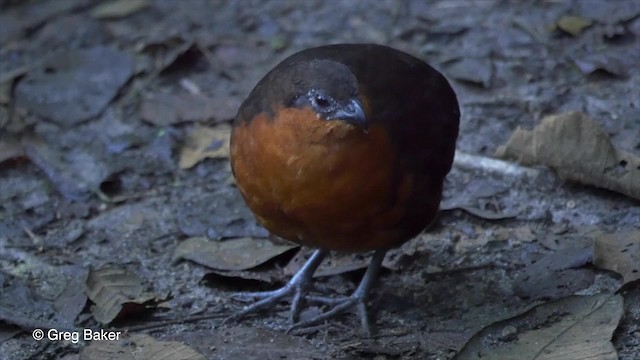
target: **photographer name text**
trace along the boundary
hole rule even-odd
[[[112,331],[102,330],[84,329],[81,331],[62,331],[54,329],[43,330],[41,329],[35,329],[32,333],[33,338],[38,341],[45,339],[52,341],[69,341],[73,343],[77,343],[81,340],[86,341],[115,341],[120,339],[121,331]]]

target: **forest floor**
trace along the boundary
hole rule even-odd
[[[640,0],[625,1],[421,1],[283,1],[131,0],[100,3],[88,0],[4,1],[0,16],[0,360],[31,359],[176,358],[239,359],[638,359],[640,348],[640,181],[611,187],[600,180],[640,178]],[[228,127],[244,97],[268,70],[291,53],[313,46],[348,42],[384,43],[420,57],[445,74],[458,94],[462,115],[457,159],[445,185],[444,209],[434,227],[389,253],[370,304],[374,335],[361,338],[357,316],[351,313],[299,333],[287,333],[287,306],[252,316],[238,323],[222,323],[245,305],[230,298],[234,291],[272,289],[284,284],[309,251],[272,238],[255,220],[235,188],[228,163]],[[496,152],[518,128],[535,129],[545,116],[561,114],[547,123],[573,126],[536,138],[551,156],[529,160],[526,167],[513,162],[522,149],[498,159]],[[370,256],[337,254],[320,269],[315,281],[330,293],[347,294],[357,285]],[[120,331],[119,340],[87,341],[71,337],[81,329]],[[599,170],[593,159],[610,150],[615,162]],[[302,314],[304,319],[327,309],[309,305]],[[571,181],[584,172],[596,173],[594,181]],[[43,329],[45,338],[36,342],[34,329]],[[66,331],[70,338],[64,341],[51,338]]]

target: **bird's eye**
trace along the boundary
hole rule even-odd
[[[314,100],[317,106],[321,108],[325,108],[330,106],[331,104],[328,99],[327,100],[324,96],[317,94],[316,94],[314,98]]]

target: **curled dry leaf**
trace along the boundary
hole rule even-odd
[[[120,339],[115,341],[94,341],[88,346],[84,348],[80,354],[79,360],[100,360],[104,359],[123,360],[205,360],[204,356],[193,349],[180,342],[174,341],[158,341],[148,335],[142,334],[133,334],[129,337]]]
[[[598,267],[616,272],[622,275],[625,283],[640,279],[640,230],[634,229],[629,229],[611,233],[600,232],[596,234],[593,249],[593,263]]]
[[[150,5],[150,0],[114,0],[116,1],[104,2],[99,4],[91,10],[91,15],[96,18],[102,19],[117,18],[125,17],[141,10]]]
[[[610,340],[623,314],[623,297],[618,295],[599,294],[592,296],[572,296],[553,302],[542,304],[516,317],[492,324],[474,335],[455,358],[457,360],[469,360],[473,359],[496,360],[618,360],[616,351]]]
[[[611,75],[620,77],[624,77],[628,76],[628,70],[631,66],[625,58],[626,54],[598,53],[594,53],[575,58],[573,60],[575,64],[580,70],[582,72],[587,75],[593,74],[599,71],[602,71]]]
[[[86,284],[86,290],[88,298],[95,304],[91,306],[91,311],[95,319],[104,325],[110,323],[115,319],[134,312],[139,312],[143,310],[149,302],[156,299],[155,294],[147,292],[147,288],[143,283],[142,279],[124,269],[112,267],[108,267],[97,270],[91,270]]]
[[[190,133],[181,151],[180,156],[179,165],[181,169],[188,169],[194,166],[199,162],[206,158],[228,158],[230,149],[229,145],[231,129],[228,125],[221,125],[214,127],[208,127],[197,124]]]
[[[277,283],[282,283],[284,280],[282,270],[273,268],[267,271],[249,271],[245,270],[237,271],[230,271],[214,270],[206,273],[203,279],[209,286],[230,291],[252,291],[269,290]]]
[[[174,253],[174,261],[182,259],[190,260],[202,265],[219,270],[247,270],[262,264],[279,255],[299,246],[291,243],[282,242],[276,243],[268,239],[255,239],[247,237],[222,241],[211,241],[203,237],[194,237],[186,240],[179,244]]]
[[[507,143],[499,148],[496,153],[497,157],[514,159],[526,165],[533,164],[543,164],[551,167],[563,178],[584,184],[596,186],[615,191],[640,200],[640,157],[615,148],[610,139],[600,126],[585,114],[578,112],[572,112],[563,114],[549,116],[543,119],[541,124],[530,131],[518,127]]]

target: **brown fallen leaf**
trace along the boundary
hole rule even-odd
[[[210,119],[220,120],[219,121],[232,119],[237,109],[240,104],[238,100],[222,96],[217,97],[213,97],[202,94],[183,93],[175,94],[158,93],[145,97],[142,101],[140,107],[140,112],[142,119],[155,125],[160,126],[166,126],[182,122],[195,121],[202,121]]]
[[[203,237],[194,237],[181,242],[176,249],[173,256],[174,261],[184,259],[193,261],[201,265],[220,270],[248,270],[264,263],[271,259],[299,246],[298,245],[284,242],[284,241],[276,243],[268,239],[256,239],[247,237],[222,241],[211,241]]]
[[[79,8],[86,6],[86,2],[75,0],[58,0],[38,3],[30,3],[22,1],[14,1],[16,6],[10,6],[8,2],[2,2],[2,11],[0,11],[0,43],[3,44],[3,48],[12,40],[29,33],[29,30],[37,28],[48,20],[74,11]]]
[[[321,264],[313,275],[314,278],[325,277],[347,273],[367,268],[370,262],[370,254],[331,253],[331,256],[326,258]],[[291,276],[295,274],[302,267],[313,251],[312,249],[304,248],[299,251],[287,264],[284,268],[284,275]],[[389,254],[385,259],[382,264],[384,268],[392,270],[398,270],[401,260],[397,258],[403,253],[399,251],[393,256],[396,249],[392,249]]]
[[[104,2],[94,7],[91,12],[92,16],[99,19],[110,19],[126,17],[139,11],[150,5],[150,0],[114,0],[116,1]]]
[[[585,29],[592,25],[593,22],[589,19],[577,16],[572,16],[569,15],[561,17],[556,23],[554,27],[575,37],[576,36],[580,35],[583,31]]]
[[[182,169],[188,169],[194,166],[199,162],[207,158],[227,158],[229,155],[229,145],[231,129],[228,125],[219,125],[215,127],[208,127],[196,124],[187,139],[180,153],[179,166]]]
[[[121,360],[205,360],[205,357],[193,349],[180,342],[174,341],[158,341],[148,335],[142,334],[132,334],[127,337],[122,337],[118,340],[114,341],[92,341],[91,344],[83,349],[80,354],[80,360],[100,360],[104,359]]]
[[[546,360],[618,360],[616,351],[610,340],[623,314],[623,297],[619,295],[599,294],[591,296],[573,296],[540,305],[518,316],[492,324],[474,335],[455,358],[457,360],[521,360],[525,359]]]
[[[135,61],[132,55],[126,52],[117,50],[113,47],[100,45],[87,48],[61,51],[49,56],[37,67],[31,69],[15,86],[13,101],[16,111],[33,114],[50,120],[61,126],[70,128],[97,116],[102,113],[134,74]]]
[[[615,148],[610,139],[600,126],[585,114],[578,112],[571,112],[562,114],[545,117],[539,125],[531,131],[517,128],[507,143],[496,150],[496,156],[508,159],[515,159],[519,162],[526,165],[535,164],[544,164],[554,169],[562,178],[584,184],[591,185],[615,191],[636,199],[640,200],[640,157]]]
[[[156,295],[147,291],[147,287],[138,276],[124,269],[112,267],[108,267],[97,270],[91,270],[86,284],[86,291],[89,298],[94,304],[90,309],[95,319],[101,323],[106,324],[110,323],[117,318],[125,316],[132,313],[139,313],[149,306],[152,301],[157,300]]]
[[[68,199],[83,199],[99,189],[101,183],[109,177],[111,171],[107,162],[89,151],[83,150],[79,147],[70,151],[61,151],[40,138],[33,136],[23,136],[21,143],[26,157],[44,173],[58,192]]]
[[[490,88],[492,84],[492,80],[494,72],[493,64],[490,59],[482,58],[483,59],[473,58],[462,58],[464,59],[455,60],[445,66],[448,75],[457,80],[466,83],[485,88]]]
[[[592,261],[592,250],[590,246],[582,248],[571,248],[561,249],[545,255],[534,263],[517,272],[516,279],[513,289],[515,294],[521,297],[535,300],[542,299],[555,299],[573,294],[577,291],[584,289],[593,284],[596,273],[591,269],[583,267]]]
[[[623,276],[624,283],[628,283],[640,279],[640,230],[636,229],[629,229],[611,233],[600,232],[596,234],[593,249],[594,264],[598,267],[616,272]]]
[[[301,360],[326,359],[330,357],[310,341],[304,337],[287,334],[282,331],[263,328],[259,326],[245,326],[237,325],[232,327],[220,327],[213,331],[209,329],[197,331],[180,331],[165,335],[165,339],[183,342],[195,348],[211,360],[268,360],[282,359]]]
[[[332,253],[330,257],[323,261],[313,276],[314,278],[336,275],[351,272],[356,270],[363,269],[367,267],[370,259],[366,256],[337,253]],[[302,266],[306,262],[307,258],[313,251],[310,249],[304,249],[294,256],[285,267],[284,270],[285,275],[290,276],[295,274]]]
[[[500,211],[498,212],[490,210],[482,209],[472,206],[462,205],[458,205],[446,204],[446,207],[442,206],[442,210],[446,211],[459,209],[479,218],[487,220],[500,220],[514,218],[519,215],[519,211],[508,212],[504,212]]]
[[[255,291],[270,290],[276,283],[283,282],[281,269],[272,269],[267,271],[250,271],[246,270],[238,271],[230,271],[214,270],[207,273],[203,278],[207,285],[219,289],[223,289],[229,291]]]
[[[623,77],[623,78],[628,76],[628,69],[632,67],[629,61],[625,59],[625,54],[620,54],[600,52],[601,53],[593,53],[574,58],[573,61],[580,71],[586,75],[590,75],[599,72],[604,72],[614,76]]]

